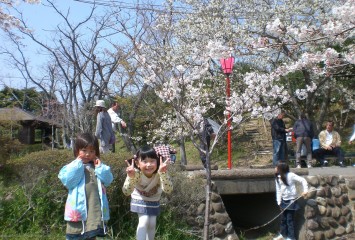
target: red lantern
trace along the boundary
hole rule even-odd
[[[232,57],[230,57],[226,59],[220,59],[220,61],[224,74],[228,74],[228,75],[232,73],[234,62],[234,58]]]

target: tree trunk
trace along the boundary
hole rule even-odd
[[[129,151],[133,154],[135,154],[137,150],[130,136],[132,136],[132,128],[130,123],[128,123],[128,125],[124,131],[122,128],[120,128],[123,141],[124,141],[125,145],[128,150]]]
[[[322,92],[323,98],[323,100],[320,106],[318,117],[318,119],[316,119],[316,134],[320,134],[319,133],[323,128],[323,122],[325,118],[327,115],[330,104],[330,98],[332,89],[330,87]]]
[[[207,146],[206,155],[206,186],[205,188],[206,192],[205,211],[204,229],[203,232],[203,240],[208,240],[209,238],[209,229],[210,221],[209,223],[210,216],[210,212],[211,192],[211,171],[210,156],[209,149]]]
[[[182,136],[179,141],[180,151],[180,155],[181,165],[185,165],[183,166],[187,165],[186,153],[185,146],[185,138],[186,137]]]
[[[53,150],[55,146],[55,140],[54,135],[55,137],[54,132],[54,125],[52,124],[51,128],[51,132],[52,136],[51,134],[52,139],[51,144],[51,149]]]

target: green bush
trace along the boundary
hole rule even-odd
[[[63,238],[65,233],[64,208],[67,195],[67,190],[61,183],[57,176],[61,167],[70,162],[74,159],[72,152],[67,150],[51,150],[47,151],[34,152],[17,159],[11,159],[5,167],[0,170],[0,236],[16,236],[12,239],[20,239],[24,236],[31,236],[31,239],[54,239]],[[162,214],[158,217],[156,240],[198,239],[190,235],[186,224],[181,220],[188,208],[196,202],[197,205],[203,195],[203,183],[199,180],[186,178],[185,174],[179,170],[178,166],[172,166],[170,170],[174,185],[174,191],[170,196],[164,195],[161,201],[162,207]],[[110,239],[134,239],[138,219],[136,214],[129,212],[130,198],[123,195],[121,188],[126,176],[125,170],[126,166],[124,159],[130,158],[130,153],[112,153],[101,156],[102,161],[111,167],[115,179],[107,190],[110,205],[111,217],[108,226]],[[185,187],[189,186],[188,192]]]
[[[3,135],[5,136],[0,136],[0,147],[1,145],[0,152],[0,165],[4,166],[9,159],[10,159],[11,155],[20,152],[24,145],[20,143],[17,139],[12,139],[11,137],[7,136]]]
[[[42,151],[44,150],[43,148],[43,144],[41,143],[37,143],[33,144],[28,144],[24,145],[22,149],[20,150],[22,151],[17,152],[17,157],[21,157],[27,154],[34,152]]]
[[[14,233],[35,233],[47,235],[63,229],[63,217],[61,216],[63,211],[63,204],[67,191],[65,190],[57,177],[58,172],[63,163],[60,159],[68,159],[68,151],[48,151],[46,152],[36,152],[19,159],[11,159],[1,173],[1,181],[2,185],[1,192],[6,193],[1,200],[1,216],[7,216],[1,219],[0,226],[7,226],[0,230],[2,235]]]

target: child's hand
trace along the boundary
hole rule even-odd
[[[97,158],[98,159],[94,160],[94,163],[95,167],[99,167],[101,164],[101,160]]]
[[[167,169],[169,161],[167,159],[164,163],[163,160],[162,156],[160,156],[160,163],[158,172],[166,173],[167,171]]]
[[[127,176],[131,177],[129,178],[134,178],[135,174],[134,161],[134,159],[132,159],[131,165],[126,159],[125,162],[126,162],[128,167],[126,169]]]

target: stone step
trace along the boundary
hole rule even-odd
[[[249,136],[254,136],[263,135],[261,133],[257,132],[246,132],[246,135]]]
[[[272,151],[270,150],[259,150],[255,152],[257,153],[255,154],[260,155],[272,155]]]
[[[254,141],[256,140],[252,140],[251,143],[255,145],[262,146],[266,146],[271,147],[273,146],[272,142],[268,141],[264,141],[258,140]]]

